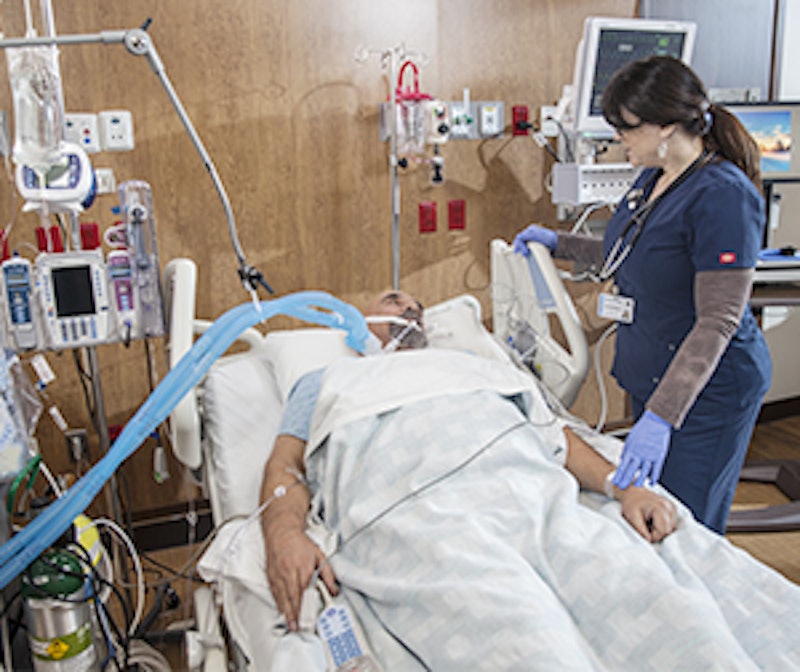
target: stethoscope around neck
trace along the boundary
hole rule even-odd
[[[633,211],[605,258],[602,266],[598,274],[598,279],[602,282],[613,276],[630,254],[632,250],[642,233],[647,220],[652,211],[659,202],[676,188],[698,169],[709,162],[714,156],[713,152],[703,151],[664,191],[655,198],[638,205],[638,201],[644,197],[663,173],[662,169],[656,170],[642,187],[632,188],[623,199],[628,206]],[[631,231],[635,227],[634,231],[627,243],[625,241]]]

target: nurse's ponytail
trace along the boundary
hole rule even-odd
[[[759,190],[763,192],[760,168],[760,153],[758,145],[736,116],[720,105],[711,104],[708,110],[711,122],[708,129],[703,138],[706,149],[714,151],[735,164],[743,171]]]

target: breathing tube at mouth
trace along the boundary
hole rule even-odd
[[[417,348],[427,346],[427,339],[423,329],[415,318],[385,315],[366,316],[366,324],[389,324],[392,338],[383,347],[378,338],[373,335],[368,339],[366,354],[375,354],[382,353],[387,354],[393,352],[402,346],[406,348]]]
[[[323,292],[301,292],[256,304],[248,303],[233,308],[217,319],[162,381],[137,411],[104,457],[71,488],[42,512],[21,531],[0,547],[0,589],[5,587],[58,538],[91,503],[114,472],[145,440],[190,390],[245,329],[278,314],[290,316],[309,322],[347,331],[346,344],[358,352],[364,351],[369,332],[363,316],[356,308]]]

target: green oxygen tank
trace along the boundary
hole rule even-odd
[[[64,550],[54,549],[45,552],[31,564],[22,577],[22,588],[31,654],[36,672],[94,672],[100,669],[94,644],[90,602],[86,600],[87,595],[82,567],[74,555]]]

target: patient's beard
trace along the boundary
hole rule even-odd
[[[395,349],[397,350],[418,349],[424,348],[428,346],[428,340],[424,331],[417,328],[408,329],[407,326],[396,324],[389,324],[390,335],[392,339],[398,338],[403,332],[407,332],[400,339],[398,344]]]

